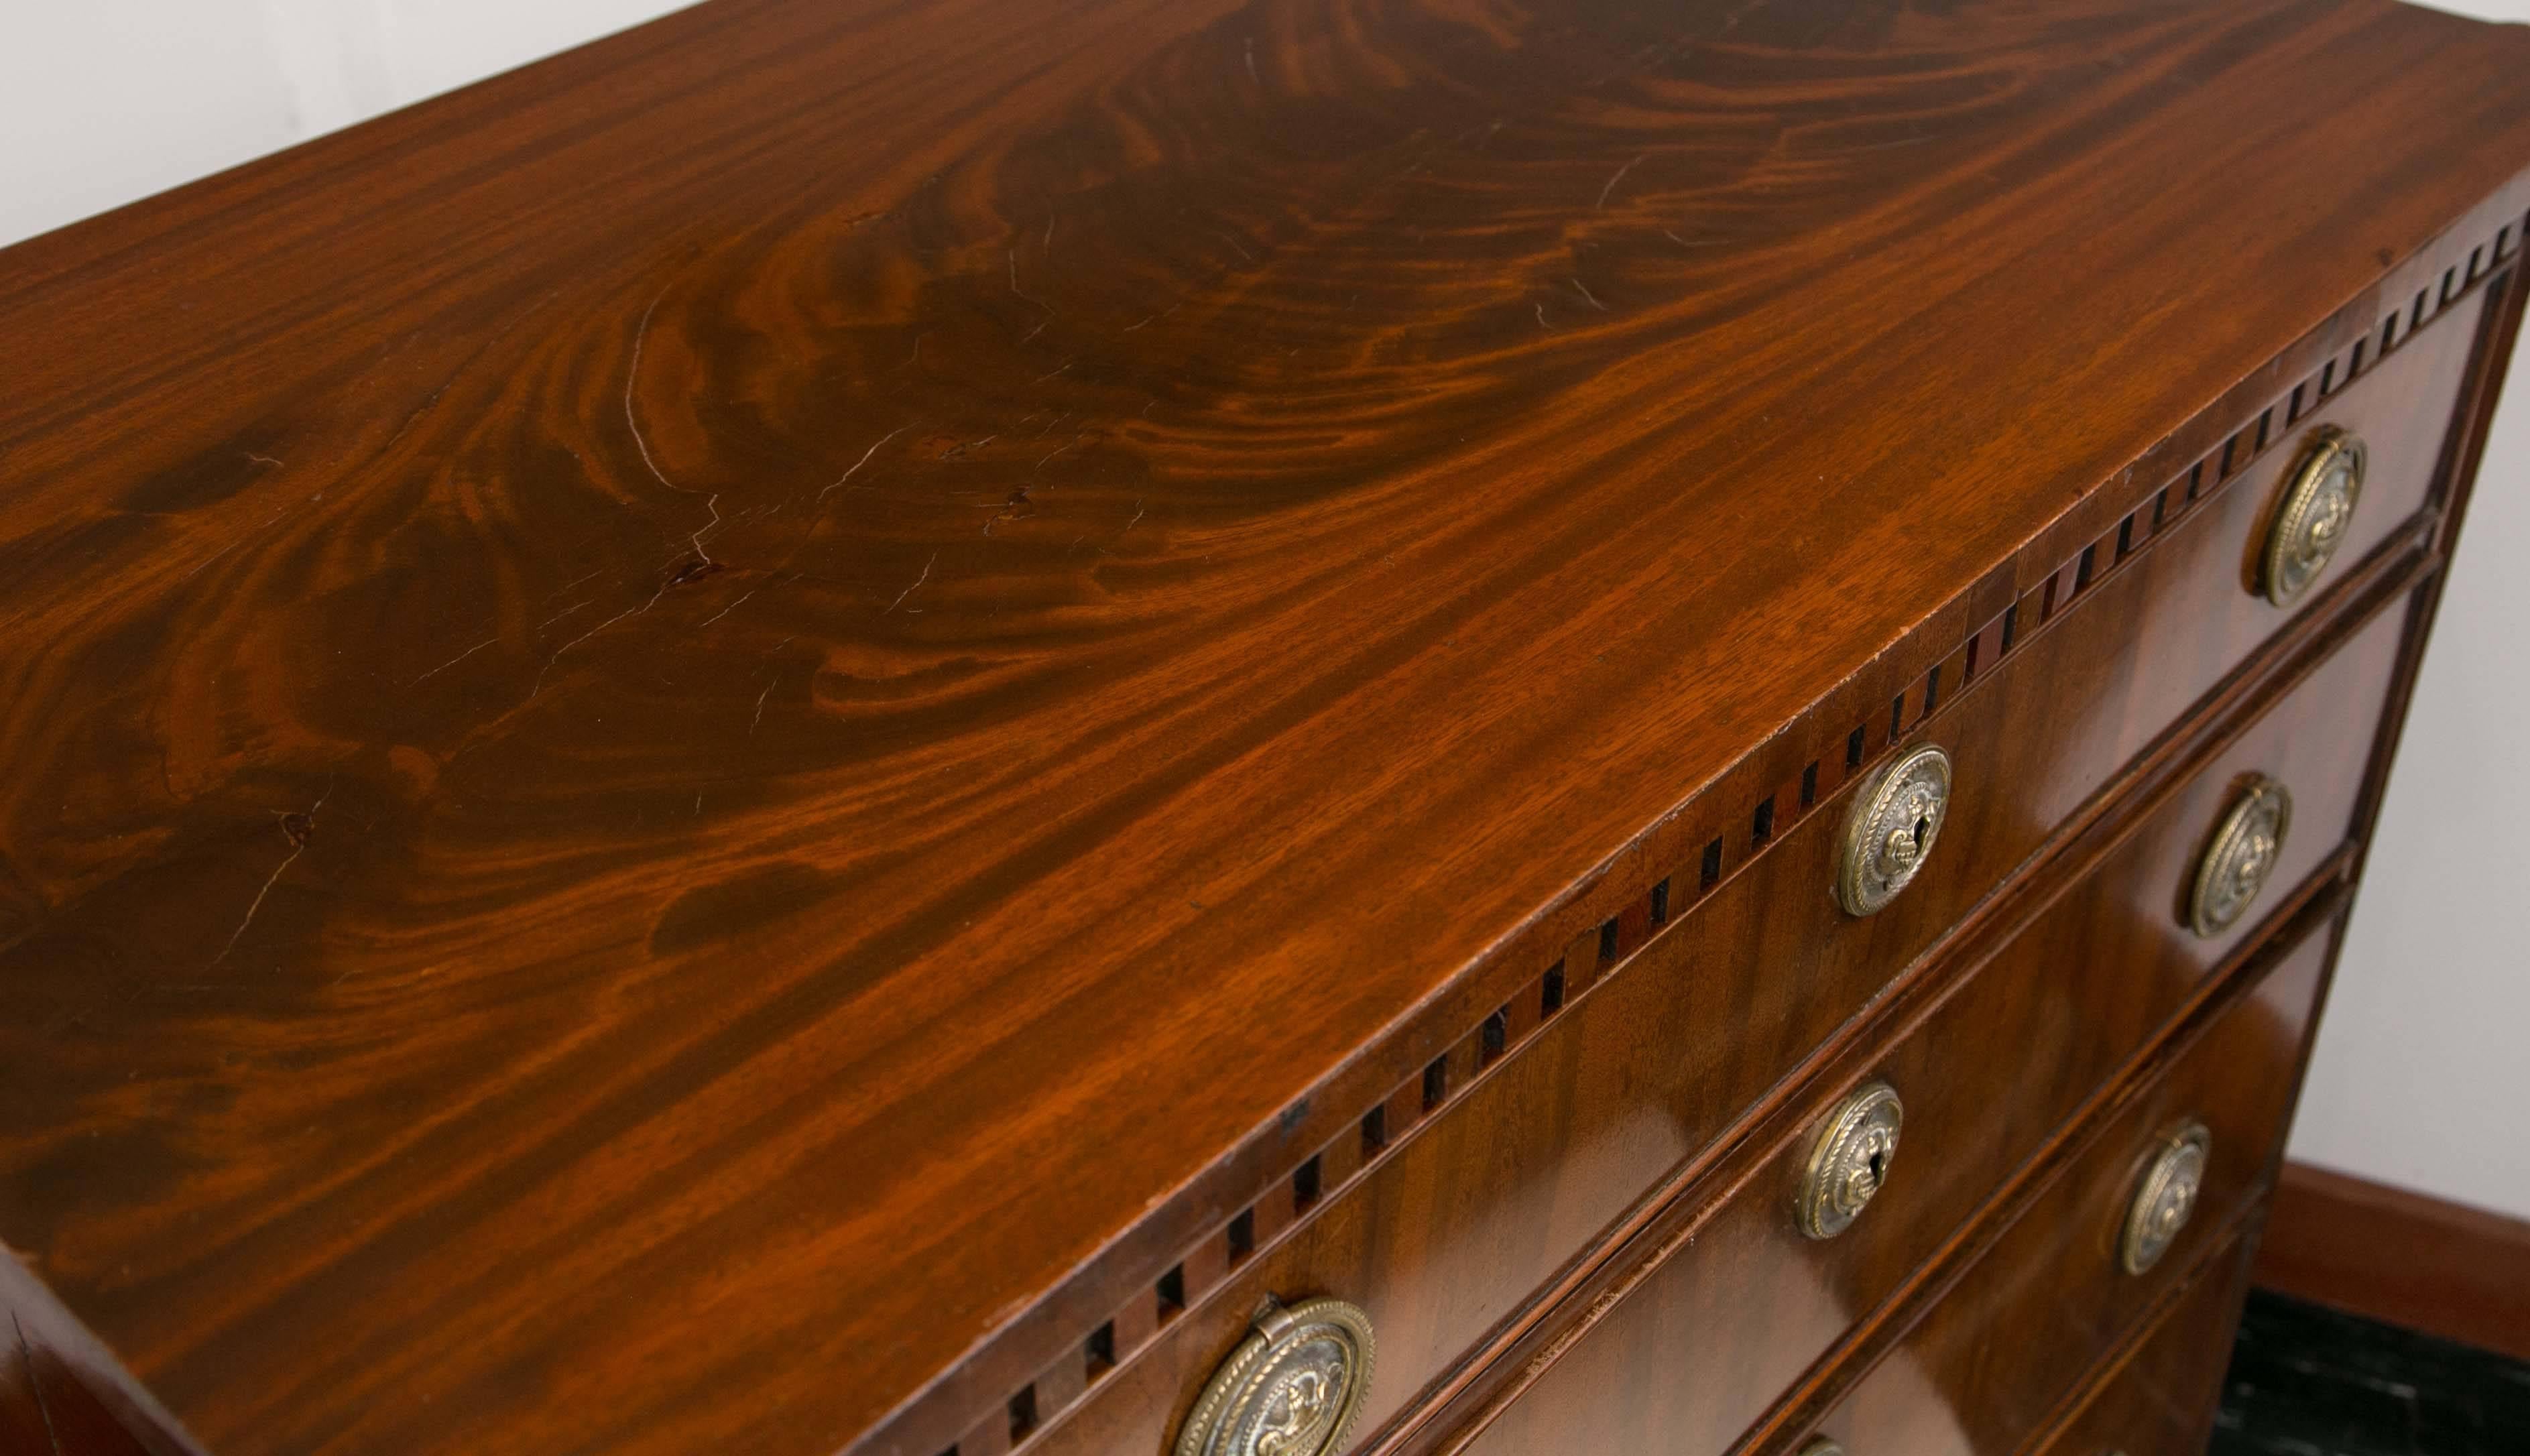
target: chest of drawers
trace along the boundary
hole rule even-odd
[[[2530,162],[2530,34],[2376,1],[1539,6],[719,1],[2,252],[0,733],[0,1293],[17,1324],[0,1398],[8,1452],[1238,1456],[2179,1451],[2199,1442],[2333,956],[2517,323]]]

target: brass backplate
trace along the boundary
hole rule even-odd
[[[2257,897],[2275,868],[2291,822],[2291,796],[2282,783],[2265,777],[2254,777],[2244,782],[2203,850],[2189,892],[2188,927],[2200,938],[2214,938],[2236,924]]]
[[[2360,437],[2333,426],[2321,428],[2286,479],[2271,521],[2259,566],[2258,589],[2274,606],[2289,606],[2300,598],[2330,563],[2341,543],[2358,503],[2367,467],[2367,450]]]
[[[1840,904],[1849,915],[1867,916],[1884,907],[1908,886],[1929,856],[1947,816],[1953,774],[1950,757],[1938,746],[1923,744],[1897,758],[1871,778],[1855,795],[1844,820],[1842,852],[1835,890]]]
[[[1796,1213],[1803,1232],[1812,1239],[1833,1238],[1849,1226],[1884,1184],[1897,1149],[1902,1122],[1902,1103],[1894,1088],[1885,1081],[1875,1081],[1857,1090],[1838,1105],[1818,1132],[1798,1196]]]
[[[2191,1121],[2167,1135],[2147,1166],[2134,1194],[2120,1240],[2120,1264],[2128,1273],[2140,1275],[2158,1264],[2192,1216],[2210,1155],[2211,1134],[2204,1124]]]
[[[1341,1300],[1318,1298],[1286,1307],[1270,1302],[1259,1312],[1249,1335],[1223,1363],[1184,1419],[1174,1456],[1326,1456],[1340,1447],[1360,1412],[1372,1375],[1374,1336],[1366,1313]]]

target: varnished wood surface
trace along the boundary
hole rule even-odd
[[[1921,1453],[2005,1453],[2042,1434],[2059,1405],[2076,1396],[2081,1378],[2202,1263],[2243,1228],[2273,1174],[2335,940],[2334,931],[2315,936],[2278,963],[2178,1057],[2164,1080],[2125,1107],[1888,1355],[1873,1366],[1816,1428],[1853,1448]],[[2158,1265],[2139,1276],[2118,1264],[2118,1240],[2138,1180],[2161,1136],[2191,1119],[2211,1129],[2212,1149],[2192,1217]],[[1765,1446],[1789,1452],[1800,1443],[1788,1435]]]
[[[2261,1287],[2523,1360],[2530,1358],[2530,1222],[2355,1177],[2312,1164],[2287,1163],[2282,1170],[2254,1271]]]
[[[1380,1378],[1364,1417],[1368,1429],[1415,1406],[1425,1386],[1673,1173],[1708,1162],[1758,1101],[1886,995],[1890,983],[2137,750],[2228,643],[2150,627],[2236,590],[2223,565],[2238,554],[2228,503],[2142,557],[1927,722],[1922,732],[1954,756],[1957,793],[1935,857],[1900,900],[1866,922],[1842,916],[1828,897],[1845,794],[1829,798],[1765,858],[1585,991],[1577,958],[1538,1038],[1404,1141],[1411,1108],[1391,1108],[1386,1125],[1404,1145],[1292,1238],[1235,1274],[1212,1309],[1164,1332],[1153,1350],[1044,1437],[1048,1453],[1155,1449],[1265,1293],[1333,1290],[1365,1306],[1381,1332]],[[1829,1246],[1808,1246],[1783,1214],[1791,1195],[1766,1181],[1780,1168],[1729,1173],[1690,1201],[1734,1196],[1732,1212],[1697,1220],[1671,1304],[1695,1301],[1699,1330],[1730,1315],[1734,1334],[1665,1375],[1641,1418],[1668,1441],[1719,1449],[1851,1320],[1877,1303],[2249,935],[2255,918],[2209,942],[2186,934],[2172,901],[2239,772],[2262,768],[2299,786],[2302,818],[2276,870],[2279,896],[2340,854],[2406,619],[2395,598],[2333,593],[2312,603],[2324,663],[2288,662],[2261,720],[2185,767],[2191,777],[1979,981],[1995,985],[1906,1043],[1922,1140],[1952,1144],[1890,1198],[1884,1216]],[[2013,1073],[1977,1053],[1991,1046],[2030,1047],[2029,1088],[2008,1093]],[[1616,1410],[1637,1386],[1628,1378],[1586,1388],[1568,1403]],[[1340,1137],[1322,1158],[1329,1187],[1357,1140]],[[1453,1059],[1452,1078],[1475,1076],[1482,1054]],[[1540,1008],[1526,998],[1507,1010],[1533,1019]]]
[[[2133,1347],[2118,1353],[2099,1384],[2083,1396],[2062,1425],[2030,1447],[2041,1456],[2190,1456],[2204,1448],[2223,1387],[2248,1281],[2253,1229],[2236,1249],[2212,1258]]]
[[[1470,1450],[1507,1456],[1564,1438],[1577,1450],[1721,1452],[1856,1325],[1896,1295],[1973,1214],[2009,1193],[2014,1176],[2206,991],[2206,976],[2301,900],[2292,890],[2340,870],[2379,709],[2403,639],[2404,612],[2386,611],[2243,734],[2215,754],[2024,931],[1956,977],[1856,1061],[1849,1075],[1824,1084],[1763,1163],[1693,1198],[1708,1206],[1666,1231],[1622,1302],[1550,1365]],[[2285,843],[2271,893],[2240,926],[2209,942],[2187,931],[2177,905],[2197,849],[2244,771],[2272,773],[2298,786],[2303,818]],[[1884,1189],[1850,1229],[1830,1242],[1807,1240],[1789,1213],[1817,1123],[1846,1089],[1867,1077],[1888,1080],[1905,1101],[1904,1136]]]
[[[1994,572],[2133,456],[2494,193],[2518,218],[2525,37],[2377,3],[1691,7],[1072,3],[1051,14],[986,1],[716,4],[1,254],[0,744],[0,1236],[217,1450],[833,1450],[1081,1269],[1154,1268],[1285,1150],[1312,1146],[1424,1059],[1414,1013],[1539,916],[1596,923],[1601,868],[1701,784]],[[1105,1287],[969,1360],[978,1390],[1050,1360],[1104,1307]]]
[[[1944,701],[1958,708],[1922,728],[1957,753],[1969,781],[2007,783],[2002,803],[2062,814],[2106,759],[2131,752],[2135,743],[2102,728],[2120,723],[2129,735],[2176,710],[2190,692],[2220,675],[2275,619],[2238,613],[2239,588],[2224,580],[2252,541],[2279,473],[2253,458],[2240,487],[2209,491],[2190,512],[2142,531],[2143,512],[2101,539],[2097,551],[2105,583],[2088,588],[1998,675],[1977,678],[1965,696]],[[2171,730],[2113,776],[2092,808],[2074,812],[2005,893],[1987,900],[1943,938],[1971,947],[1934,957],[1967,965],[2010,939],[2110,850],[2126,867],[2099,871],[2142,889],[2135,863],[2184,863],[2197,849],[2203,827],[2167,808],[2168,794],[2197,773],[2194,815],[2211,822],[2227,784],[2210,782],[2199,772],[2210,756],[2245,770],[2262,751],[2239,740],[2276,697],[2306,677],[2335,646],[2338,628],[2402,597],[2416,578],[2411,555],[2338,566],[2332,589],[2294,618]],[[1872,967],[1828,953],[1853,932],[1815,924],[1800,913],[1825,863],[1801,869],[1798,830],[1782,850],[1757,862],[1750,885],[1735,884],[1648,949],[1644,959],[1704,988],[1700,995],[1732,999],[1727,981],[1716,988],[1709,964],[1752,954],[1732,946],[1765,945],[1748,963],[1765,967],[1764,983],[1794,986],[1805,1011],[1792,1021],[1815,1026],[1871,982]],[[2400,355],[2395,366],[2363,375],[2363,386],[2324,402],[2331,416],[2398,446],[2387,458],[2407,462],[2375,473],[2376,501],[2388,519],[2357,520],[2366,535],[2418,536],[2394,524],[2402,501],[2413,500],[2437,458],[2455,460],[2455,451],[2437,450],[2432,424],[2450,415],[2450,374],[2463,356],[2499,360],[2509,333],[2479,340],[2464,325],[2426,350]],[[1564,1275],[1546,1293],[1555,1309],[1531,1315],[1492,1347],[1499,1355],[1489,1371],[1456,1375],[1444,1402],[1417,1418],[1449,1447],[1481,1426],[1639,1279],[1645,1256],[1622,1249],[1590,1269]],[[1635,1248],[1658,1250],[1697,1233],[1711,1191],[1744,1175],[1743,1157],[1717,1146],[1722,1160],[1671,1183],[1666,1211],[1631,1217],[1622,1236]],[[1943,899],[1979,884],[1978,857],[2006,849],[2011,835],[1995,836],[1973,789],[1958,798],[1950,835],[1965,831],[1968,859],[1928,875],[1906,898],[1921,897],[1935,924],[1955,913]],[[2304,761],[2291,777],[2321,788],[2320,820],[2343,822],[2347,799],[2370,775],[2342,752],[2359,754],[2370,725],[2357,722],[2335,761]],[[1865,1074],[1877,1050],[1876,1032],[1855,1036],[1853,1024],[1807,1059],[1822,1086]],[[2152,901],[2169,899],[2169,886],[2143,889],[2132,910],[2113,897],[2100,903],[2106,920],[2073,938],[2066,959],[2088,954],[2092,933],[2109,936],[2161,920]],[[1789,1134],[1780,1085],[1729,1138],[1754,1148]],[[1905,1021],[1907,1002],[1955,979],[1911,973],[1893,983],[1872,1018],[1883,1028]],[[1763,994],[1746,998],[1735,1040],[1767,1044],[1777,1021]],[[1745,894],[1764,904],[1764,932],[1753,941],[1714,930],[1732,923],[1726,906]],[[1663,1018],[1646,1005],[1613,1023],[1597,1045],[1621,1046],[1635,1026],[1659,1027]],[[1823,1336],[1792,1321],[1794,1350],[1738,1354],[1741,1363],[1796,1358]],[[1786,1066],[1716,1052],[1713,1058],[1761,1080]],[[2314,365],[2288,398],[2317,397],[2336,365]],[[1998,684],[2007,698],[2027,697],[1997,724],[1985,695]],[[1915,942],[1902,930],[1878,950],[1894,965]],[[2376,624],[2368,639],[2375,659],[2391,649],[2392,628]],[[1425,1450],[1429,1442],[1390,1435],[1376,1449]],[[1657,1101],[1668,1079],[1655,1070],[1638,1090]],[[2233,459],[2248,435],[2270,436],[2262,423],[2217,453]],[[1566,1208],[1586,1182],[1565,1178],[1557,1191]],[[2195,470],[2181,470],[2172,489],[2197,495]],[[1487,1159],[1503,1161],[1504,1142],[1486,1141]],[[2156,826],[2140,843],[2129,838],[2146,819]],[[2023,620],[2038,619],[2040,606],[2024,597]],[[2401,612],[2399,630],[2418,630],[2415,615]],[[1780,946],[1814,944],[1798,957],[1787,957]],[[2274,418],[2290,420],[2280,389]],[[2378,695],[2378,683],[2352,691],[2356,698]],[[2070,560],[2053,587],[2074,577]],[[1978,634],[1989,652],[1998,644],[1991,632]],[[2354,829],[2368,828],[2368,798]],[[2348,683],[2337,682],[2328,695],[2344,696]],[[1735,1095],[1754,1095],[1753,1080]]]

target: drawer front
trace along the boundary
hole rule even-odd
[[[1818,764],[1815,803],[1781,802],[1763,854],[1705,893],[1692,862],[1671,873],[1667,899],[1679,913],[1613,975],[1582,946],[1499,1012],[1502,1026],[1538,1034],[1500,1064],[1472,1035],[1381,1105],[1379,1123],[1293,1156],[1299,1174],[1192,1250],[1165,1281],[1123,1311],[1083,1314],[1084,1331],[1109,1313],[1129,1361],[1054,1373],[1089,1390],[1025,1444],[1048,1452],[1160,1451],[1262,1298],[1333,1294],[1364,1306],[1379,1332],[1379,1375],[1358,1428],[1368,1432],[1423,1400],[1477,1346],[1700,1154],[2030,857],[2117,773],[2289,620],[2342,605],[2332,593],[2361,553],[2401,534],[2425,499],[2469,352],[2474,302],[2449,314],[2296,425],[2352,428],[2373,444],[2359,523],[2327,577],[2288,612],[2252,595],[2242,574],[2289,452],[2282,444],[2123,561],[2109,563],[2043,625],[2021,624],[2013,641],[1908,734],[1944,746],[1956,764],[1951,815],[1918,881],[1877,915],[1850,917],[1834,900],[1843,806],[1889,745],[1887,716],[1860,735],[1880,748],[1869,762]]]
[[[1496,1063],[1473,1036],[1384,1104],[1378,1119],[1319,1150],[1297,1177],[1200,1246],[1145,1299],[1112,1317],[1133,1358],[1111,1370],[1088,1358],[1087,1394],[1026,1443],[1044,1452],[1161,1450],[1262,1299],[1335,1295],[1364,1307],[1378,1331],[1378,1372],[1358,1428],[1366,1433],[1429,1399],[1475,1349],[1693,1160],[1710,1154],[1758,1103],[2054,836],[2060,826],[2287,618],[2262,602],[2232,614],[2246,522],[2231,530],[2232,490],[2181,522],[1957,691],[1913,735],[1946,747],[1957,766],[1951,815],[1918,881],[1878,915],[1846,916],[1833,898],[1843,810],[1859,776],[1829,786],[1747,866],[1685,909],[1694,870],[1683,866],[1671,882],[1681,912],[1615,974],[1577,951],[1499,1013],[1504,1026],[1538,1029],[1515,1055]],[[2450,400],[2417,404],[2428,388],[2453,391],[2468,338],[2455,317],[2338,397],[2347,408],[2423,369],[2433,377],[2403,395],[2418,419],[2447,417]],[[2381,452],[2364,519],[2377,522],[2421,498],[2431,448]],[[1821,1291],[1792,1349],[1811,1354],[1876,1285]],[[2369,708],[2330,728],[2337,748],[2360,752],[2373,722]],[[2296,847],[2327,846],[2317,802]],[[2392,460],[2417,459],[2411,484],[2393,488]],[[2137,896],[2167,897],[2167,867]],[[2341,607],[2321,588],[2298,611]]]
[[[1881,1304],[2206,986],[2206,976],[2294,889],[2321,873],[2346,841],[2377,716],[2396,660],[2406,614],[2387,608],[2157,806],[2077,884],[1897,1033],[1892,1046],[1854,1080],[1886,1082],[1903,1101],[1902,1138],[1882,1188],[1847,1230],[1825,1241],[1806,1236],[1792,1214],[1817,1138],[1808,1126],[1780,1142],[1766,1165],[1667,1244],[1668,1257],[1500,1417],[1474,1448],[1507,1456],[1568,1439],[1601,1452],[1680,1452],[1724,1449],[1864,1315]],[[2253,775],[2291,785],[2297,809],[2263,894],[2229,929],[2209,938],[2192,933],[2181,908],[2208,834]],[[1822,1118],[1851,1092],[1851,1085],[1824,1092],[1812,1105]]]
[[[2233,1250],[2211,1261],[2171,1306],[2156,1315],[2150,1328],[2095,1377],[2094,1385],[2064,1423],[2033,1449],[2047,1456],[2159,1456],[2163,1453],[2201,1452],[2206,1448],[2246,1288],[2253,1244],[2244,1238]]]
[[[1885,1358],[1865,1373],[1817,1428],[1855,1455],[2010,1452],[2029,1440],[2084,1375],[2232,1236],[2268,1184],[2282,1136],[2335,932],[2309,936],[2180,1053],[2166,1073],[2107,1124]],[[2129,1215],[2152,1163],[2175,1131],[2192,1123],[2210,1130],[2210,1150],[2190,1218],[2156,1265],[2130,1273],[2122,1259]],[[1808,1433],[1788,1436],[1785,1449],[1797,1449]]]
[[[2140,656],[2169,667],[2172,713],[2226,674],[2280,625],[2306,611],[2384,544],[2406,533],[2430,501],[2478,334],[2479,297],[2355,380],[2294,412],[2289,399],[2272,411],[2269,444],[2189,521],[2141,562],[2162,582],[2133,625]],[[2356,507],[2345,521],[2329,564],[2289,607],[2278,608],[2260,590],[2261,565],[2293,477],[2322,442],[2334,434],[2361,442],[2367,463]],[[2175,509],[2187,489],[2184,481],[2171,487],[2168,509]]]

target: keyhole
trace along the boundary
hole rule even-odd
[[[1930,816],[1918,815],[1913,828],[1913,839],[1920,853],[1931,826]]]
[[[1871,1185],[1876,1188],[1885,1176],[1886,1152],[1874,1151],[1869,1157],[1868,1161]]]

